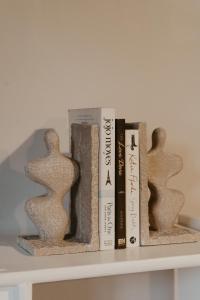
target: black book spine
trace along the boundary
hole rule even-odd
[[[115,178],[115,248],[117,249],[126,248],[126,227],[125,204],[125,119],[116,119],[115,122]]]

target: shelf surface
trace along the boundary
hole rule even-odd
[[[6,243],[1,243],[0,250],[0,286],[13,285],[29,282],[33,283],[59,281],[64,280],[98,277],[142,272],[190,267],[200,266],[200,242],[193,243],[153,246],[138,247],[133,249],[101,251],[76,254],[56,255],[52,256],[34,257],[29,255],[22,250],[16,247],[16,243],[10,241]]]

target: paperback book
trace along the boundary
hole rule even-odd
[[[127,247],[134,247],[139,246],[139,235],[140,231],[139,224],[139,137],[138,130],[133,128],[132,124],[126,124],[125,136],[126,144],[125,142],[126,156],[126,166],[125,170],[126,174],[126,229],[126,239]]]
[[[115,248],[118,249],[122,248],[126,248],[126,226],[125,203],[125,149],[125,119],[116,119],[115,122],[115,178]]]

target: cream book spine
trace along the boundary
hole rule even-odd
[[[139,246],[140,235],[139,209],[139,147],[139,141],[138,130],[129,128],[125,130],[125,134],[126,164],[126,236],[127,248]]]

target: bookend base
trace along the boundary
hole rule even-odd
[[[144,241],[143,242],[142,246],[159,245],[174,244],[185,243],[196,242],[200,241],[200,231],[197,231],[193,229],[176,224],[171,230],[163,232],[153,231],[149,231],[149,238]]]
[[[36,235],[28,236],[19,236],[17,241],[18,245],[28,252],[30,254],[36,256],[42,256],[55,255],[68,254],[79,253],[88,251],[95,251],[99,250],[99,248],[98,244],[94,243],[82,243],[74,239],[65,240],[57,241],[50,240],[46,241],[43,241]]]

